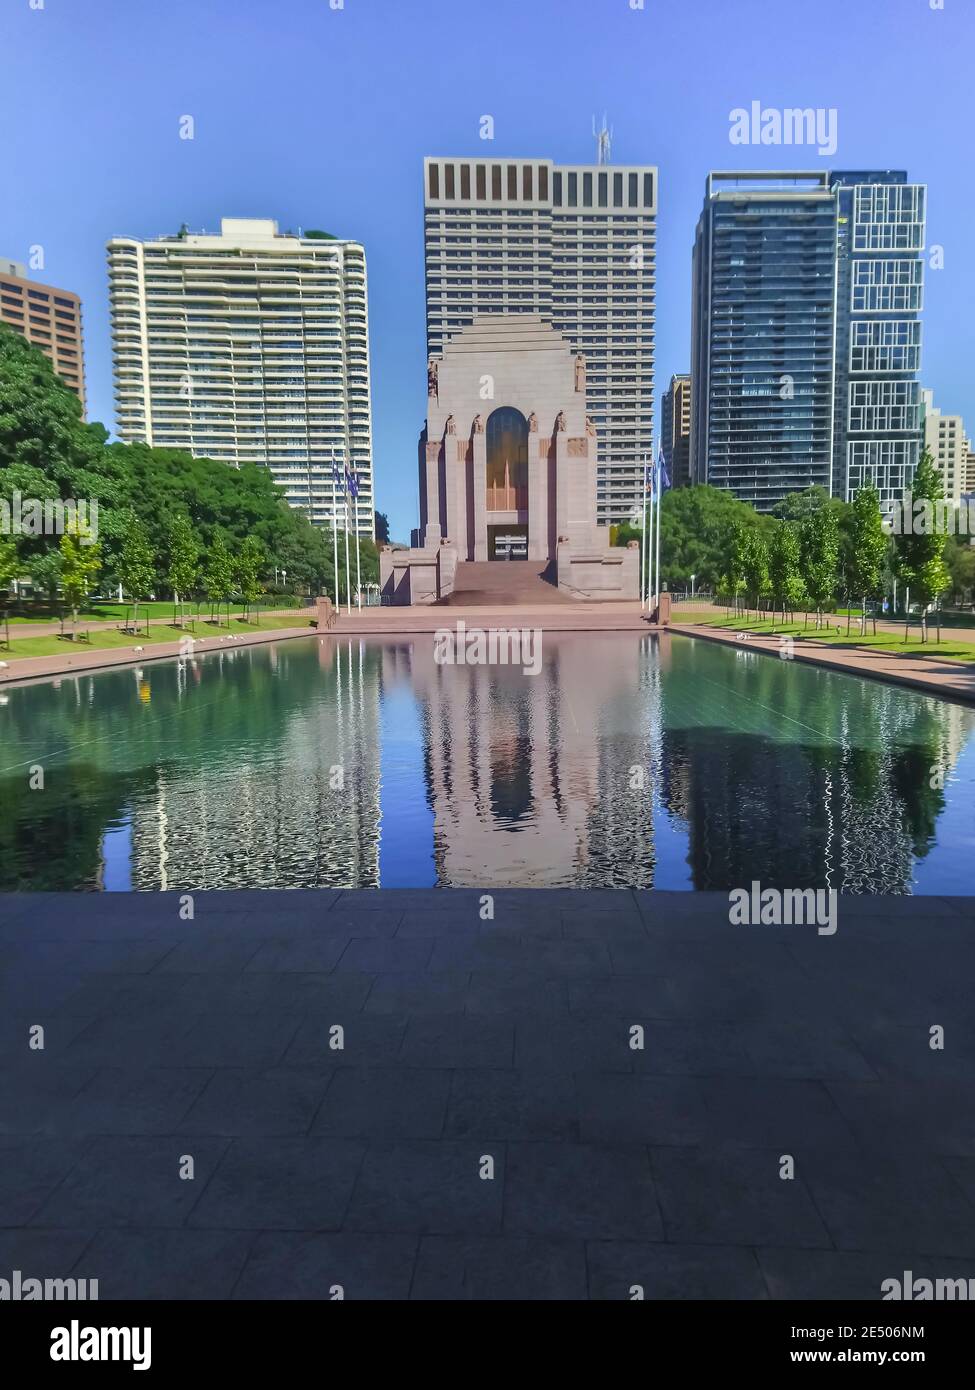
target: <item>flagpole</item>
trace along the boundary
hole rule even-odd
[[[359,570],[359,515],[356,511],[356,602],[359,607],[359,612],[362,613],[362,575]]]
[[[641,569],[641,607],[646,607],[645,598],[647,575],[647,497],[648,465],[646,455],[644,455],[642,501]]]
[[[355,505],[356,568],[357,586],[357,607],[361,613],[361,581],[360,558],[360,534],[358,528],[358,506],[359,482],[354,461],[352,467],[352,479],[355,485],[355,489],[353,493],[353,498]]]
[[[662,481],[659,456],[656,471],[657,475],[656,534],[655,575],[656,588],[655,593],[655,609],[659,617],[660,579],[660,530],[662,506]]]
[[[350,567],[349,524],[349,513],[348,490],[346,485],[345,504],[346,548],[346,569],[347,591],[347,613],[351,616],[351,590]]]
[[[653,544],[654,504],[655,498],[653,484],[653,470],[651,464],[650,481],[649,506],[645,515],[644,522],[647,544],[647,564],[646,577],[647,607],[650,611],[652,600],[653,576]]]
[[[340,607],[337,538],[337,483],[333,448],[332,453],[332,478],[333,488],[332,511],[333,546],[335,601],[335,608],[337,617]]]

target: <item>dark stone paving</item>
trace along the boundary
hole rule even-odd
[[[727,895],[507,890],[494,893],[495,919],[482,921],[479,892],[198,892],[190,922],[180,914],[180,895],[7,895],[0,899],[0,1277],[99,1278],[101,1298],[318,1298],[512,1299],[878,1299],[884,1278],[975,1278],[975,899],[841,899],[837,935],[819,937],[814,927],[730,926]]]

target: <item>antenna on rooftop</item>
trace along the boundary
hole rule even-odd
[[[610,160],[612,129],[607,127],[607,118],[604,111],[601,128],[597,130],[595,115],[592,121],[592,132],[597,141],[597,164],[602,165],[609,164]]]

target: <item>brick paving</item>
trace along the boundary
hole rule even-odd
[[[99,1278],[101,1298],[327,1298],[338,1283],[348,1299],[627,1299],[634,1284],[649,1298],[879,1298],[881,1281],[911,1269],[918,1278],[975,1278],[975,1033],[970,1002],[975,963],[975,898],[841,898],[834,937],[807,927],[731,926],[726,893],[497,890],[493,920],[481,920],[480,895],[466,890],[195,893],[193,921],[182,920],[178,894],[21,894],[0,898],[0,1275]],[[35,1025],[45,1028],[43,1051],[28,1046]],[[944,1028],[944,1050],[929,1047],[934,1025]],[[794,1178],[780,1177],[785,1154],[794,1161]]]

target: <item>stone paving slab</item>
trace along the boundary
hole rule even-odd
[[[437,890],[195,893],[192,920],[180,914],[180,895],[15,894],[0,898],[0,1272],[100,1279],[102,1298],[328,1298],[337,1284],[350,1299],[628,1299],[637,1285],[647,1298],[878,1298],[885,1277],[975,1278],[975,1040],[970,1001],[975,967],[975,900],[956,898],[840,899],[836,936],[801,927],[732,927],[726,894],[497,890],[494,920],[481,920],[480,894]]]

